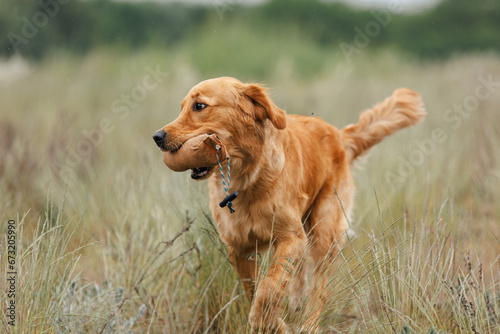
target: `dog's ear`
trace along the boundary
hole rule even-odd
[[[286,112],[275,105],[266,93],[263,86],[256,84],[244,84],[242,88],[242,94],[239,105],[243,112],[251,115],[255,120],[264,121],[265,119],[269,119],[276,129],[284,129],[286,126]]]

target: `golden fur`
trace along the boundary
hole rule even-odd
[[[232,261],[250,297],[253,301],[249,320],[254,329],[261,327],[283,332],[287,325],[278,317],[282,300],[289,287],[292,304],[297,302],[304,287],[306,276],[301,261],[306,250],[314,265],[316,276],[331,268],[330,262],[342,246],[348,225],[347,220],[352,208],[354,185],[350,169],[353,161],[386,136],[400,129],[419,122],[425,114],[419,94],[409,89],[399,89],[381,103],[362,113],[357,124],[348,126],[340,130],[316,117],[288,115],[273,103],[261,85],[243,83],[234,78],[224,77],[204,81],[192,88],[183,101],[181,113],[176,120],[161,129],[167,134],[161,149],[174,151],[188,139],[204,133],[216,134],[225,145],[231,160],[231,183],[229,192],[238,191],[240,195],[233,201],[236,212],[231,214],[227,208],[222,208],[217,204],[226,196],[218,167],[212,167],[204,178],[209,178],[209,191],[212,214],[217,224],[222,241],[226,244]],[[273,261],[265,277],[258,286],[254,286],[256,269],[252,254],[266,250],[270,245],[274,248]],[[317,309],[303,326],[313,326],[326,296],[321,295],[325,282],[321,280],[314,288],[311,300]],[[207,106],[199,112],[194,108],[196,102]],[[294,269],[293,282],[289,282]]]

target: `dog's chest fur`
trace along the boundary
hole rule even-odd
[[[257,206],[247,205],[238,205],[247,199],[244,193],[239,195],[233,202],[234,213],[230,213],[227,207],[221,208],[218,203],[226,196],[224,190],[221,186],[210,184],[211,202],[210,204],[212,213],[220,233],[220,237],[224,243],[235,248],[266,248],[273,233],[273,224],[268,222],[273,222],[276,218],[276,211],[272,202],[260,202]]]

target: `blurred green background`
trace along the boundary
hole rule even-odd
[[[432,6],[418,6],[418,2],[380,2],[373,8],[350,7],[345,3],[314,0],[271,0],[252,5],[240,0],[223,0],[200,2],[196,5],[179,2],[168,3],[138,2],[133,3],[104,0],[4,0],[0,5],[0,55],[7,56],[18,54],[30,59],[40,59],[62,51],[81,56],[95,49],[115,48],[125,52],[133,52],[139,49],[154,48],[169,53],[181,52],[202,74],[213,75],[230,72],[234,74],[260,78],[271,72],[280,57],[288,57],[295,63],[302,74],[316,74],[334,57],[343,55],[348,48],[355,58],[358,54],[346,45],[353,46],[359,30],[365,35],[358,40],[362,48],[369,47],[370,52],[389,49],[423,60],[446,58],[461,52],[500,51],[500,1],[443,0]]]

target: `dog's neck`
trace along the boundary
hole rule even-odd
[[[286,135],[284,130],[277,130],[268,122],[261,128],[256,128],[255,133],[246,137],[241,137],[228,144],[230,160],[230,173],[231,180],[229,192],[237,191],[243,196],[250,200],[256,196],[261,197],[267,192],[272,191],[275,181],[283,169],[285,162],[285,150],[286,140],[277,140],[277,137]],[[222,163],[223,171],[227,178],[227,165]],[[216,172],[214,177],[221,179],[221,174]],[[221,184],[222,186],[222,180],[219,180]]]

